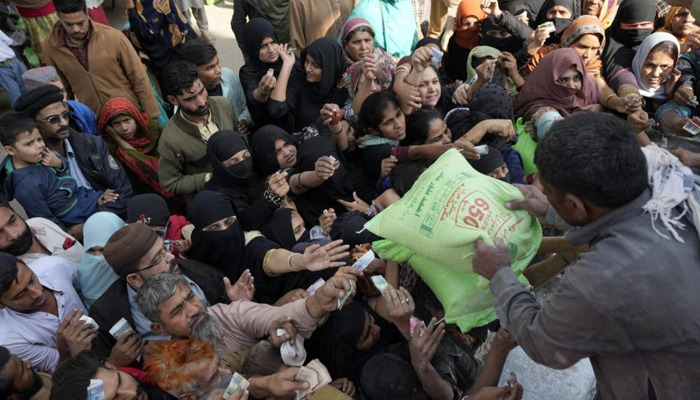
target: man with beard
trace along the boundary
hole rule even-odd
[[[116,194],[116,200],[104,205],[105,211],[112,212],[126,219],[127,202],[132,196],[132,188],[123,168],[118,161],[112,157],[107,146],[101,138],[76,131],[70,127],[69,122],[70,115],[60,89],[53,85],[45,85],[28,91],[21,96],[14,105],[16,111],[32,118],[36,121],[40,132],[47,147],[61,158],[64,165],[68,166],[70,175],[79,186],[100,191],[110,190]],[[82,223],[68,228],[67,232],[77,238],[82,240]]]
[[[206,148],[209,137],[220,130],[236,130],[237,118],[232,105],[228,98],[217,96],[209,96],[206,88],[200,79],[197,68],[192,62],[180,61],[168,65],[161,73],[162,86],[168,91],[167,99],[174,106],[179,108],[164,129],[159,141],[158,150],[160,157],[158,168],[159,181],[166,191],[176,194],[182,194],[190,197],[203,189],[206,182],[210,179],[213,168],[207,159]]]
[[[17,257],[23,262],[28,263],[42,257],[53,256],[61,258],[73,265],[77,265],[81,262],[84,251],[83,247],[76,239],[65,232],[54,223],[44,218],[31,218],[25,221],[11,207],[4,199],[0,199],[0,252],[8,253]]]
[[[79,295],[79,282],[74,268],[57,258],[45,257],[32,263],[32,269],[12,255],[0,252],[0,328],[0,344],[17,356],[32,363],[39,371],[52,373],[61,359],[71,358],[70,347],[68,341],[81,335],[90,336],[91,326],[79,321],[75,317],[85,311]]]
[[[139,354],[133,350],[139,348],[141,341],[158,340],[166,340],[169,336],[152,332],[150,322],[139,310],[133,297],[149,277],[166,272],[175,273],[185,279],[194,294],[203,304],[227,303],[238,298],[252,299],[254,288],[250,279],[250,273],[244,274],[234,286],[229,283],[219,271],[205,264],[193,260],[181,259],[176,260],[173,254],[165,249],[163,239],[145,224],[136,223],[121,228],[111,236],[105,245],[103,252],[105,259],[119,277],[90,308],[90,316],[99,324],[98,337],[93,344],[94,353],[104,357],[115,354],[107,360],[117,367],[130,365]],[[108,332],[122,318],[125,318],[133,330],[139,334],[117,340]]]
[[[86,12],[86,0],[62,0],[54,2],[59,22],[53,28],[50,36],[46,38],[44,54],[47,65],[54,66],[65,86],[67,98],[76,98],[91,109],[98,115],[106,101],[115,97],[124,97],[147,113],[150,119],[157,119],[160,113],[145,69],[138,55],[125,35],[119,31],[108,26],[93,22]]]
[[[104,362],[95,354],[91,352],[82,352],[73,359],[62,364],[53,375],[53,385],[50,398],[54,400],[82,400],[87,399],[87,390],[91,379],[97,379],[102,381],[104,389],[104,398],[112,400],[168,400],[173,399],[168,394],[139,380],[146,378],[142,375],[134,375],[116,368],[108,362]]]
[[[44,373],[37,373],[32,367],[31,362],[23,360],[16,356],[11,354],[7,348],[0,346],[0,398],[10,400],[48,400],[52,384],[52,380],[51,375]]]
[[[218,354],[228,354],[243,349],[253,347],[259,340],[276,331],[275,326],[281,318],[291,319],[297,332],[307,338],[330,312],[338,309],[338,300],[350,291],[352,296],[357,279],[362,273],[350,267],[341,267],[336,274],[310,296],[277,307],[244,300],[208,307],[195,296],[185,279],[180,276],[166,273],[153,276],[143,284],[135,299],[141,312],[152,322],[151,326],[154,332],[178,338],[191,337],[199,341],[210,341],[215,345]]]

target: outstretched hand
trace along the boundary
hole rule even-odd
[[[253,299],[255,292],[254,279],[250,271],[246,269],[235,284],[232,285],[228,277],[223,278],[227,296],[231,302],[242,300],[246,300],[250,301]]]
[[[349,256],[349,245],[343,245],[343,240],[337,240],[322,246],[317,244],[307,247],[303,254],[302,260],[308,271],[318,271],[333,267],[340,267],[345,265],[344,259]]]

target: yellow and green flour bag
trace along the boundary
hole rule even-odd
[[[527,280],[522,273],[538,250],[542,237],[541,229],[538,220],[525,211],[509,211],[504,206],[505,202],[524,198],[522,193],[514,186],[482,174],[473,169],[457,150],[449,150],[425,171],[411,189],[400,201],[387,208],[365,225],[368,230],[386,239],[373,243],[373,249],[385,259],[401,263],[409,263],[430,287],[444,306],[447,323],[457,324],[463,332],[482,326],[497,319],[493,306],[494,299],[488,288],[488,281],[473,272],[471,265],[475,242],[480,238],[492,244],[491,237],[499,237],[507,243],[510,250],[511,266],[522,283],[529,287]]]

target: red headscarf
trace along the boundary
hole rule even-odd
[[[455,25],[456,23],[454,34],[455,40],[459,46],[467,50],[470,50],[479,44],[481,37],[481,25],[468,28],[462,28],[462,25],[467,17],[474,17],[481,22],[487,17],[481,9],[480,2],[479,0],[462,0],[457,10]]]
[[[576,51],[570,48],[561,48],[548,53],[529,76],[514,103],[514,110],[517,117],[523,116],[527,120],[540,108],[549,107],[556,109],[564,117],[581,110],[588,105],[598,103],[599,99],[599,93],[597,85],[593,77],[588,74],[582,59]],[[573,65],[582,76],[582,90],[576,90],[556,84],[556,80]]]
[[[157,146],[160,135],[160,128],[156,121],[150,122],[147,114],[138,110],[134,104],[125,98],[118,97],[107,100],[102,109],[97,124],[97,128],[108,145],[111,153],[137,175],[139,179],[150,187],[158,194],[166,198],[173,197],[171,193],[166,192],[159,183],[157,173],[158,159]],[[106,128],[110,121],[118,115],[127,115],[135,120],[137,125],[137,133],[126,142],[134,148],[125,150],[120,147],[106,130]]]

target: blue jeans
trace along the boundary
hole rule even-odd
[[[0,67],[0,87],[7,92],[8,95],[13,106],[18,97],[23,93],[27,91],[27,89],[21,77],[26,70],[21,61],[15,56],[10,64]]]

